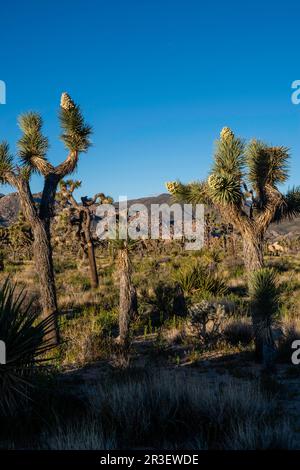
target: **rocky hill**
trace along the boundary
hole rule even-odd
[[[20,206],[19,198],[17,193],[13,193],[6,195],[0,194],[0,226],[9,226],[16,221]],[[300,216],[292,221],[288,221],[278,224],[272,224],[268,232],[270,237],[274,239],[284,237],[292,238],[300,235]],[[157,204],[170,203],[171,199],[170,195],[166,193],[163,193],[157,196],[145,197],[136,199],[128,200],[128,205],[135,204],[135,203],[144,204],[149,209],[152,204]],[[38,202],[40,198],[41,194],[39,193],[34,195],[35,200]]]

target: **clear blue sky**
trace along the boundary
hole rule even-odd
[[[271,143],[290,146],[292,156],[290,185],[300,183],[300,107],[291,104],[291,83],[300,77],[299,43],[300,1],[253,1],[249,2],[184,0],[13,0],[1,3],[0,14],[0,79],[7,83],[7,105],[0,105],[0,140],[7,139],[14,149],[18,131],[15,120],[19,113],[28,110],[37,110],[44,116],[45,130],[51,141],[49,157],[55,163],[65,157],[65,151],[58,137],[57,111],[61,92],[68,91],[81,106],[88,121],[94,127],[93,146],[87,154],[83,154],[75,177],[84,181],[81,193],[90,195],[101,190],[116,198],[119,194],[136,197],[164,192],[164,181],[180,178],[184,181],[205,177],[210,167],[214,139],[225,124],[245,138],[257,137]],[[34,192],[41,188],[41,181],[35,177],[32,184]]]

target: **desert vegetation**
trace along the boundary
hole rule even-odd
[[[294,449],[300,446],[300,403],[298,398],[300,369],[291,362],[292,342],[299,338],[300,276],[299,237],[272,236],[272,224],[297,217],[300,212],[300,194],[297,187],[283,195],[278,186],[287,180],[288,150],[282,147],[271,147],[256,140],[246,145],[227,128],[223,129],[217,144],[212,170],[206,181],[187,184],[179,182],[168,183],[167,188],[175,201],[205,204],[205,244],[200,250],[185,251],[183,240],[99,240],[95,233],[96,205],[114,201],[102,193],[77,201],[74,193],[80,186],[79,182],[65,179],[75,169],[80,153],[88,151],[91,129],[85,122],[80,109],[67,94],[63,94],[60,109],[62,139],[68,150],[67,160],[54,167],[46,158],[48,143],[42,132],[42,117],[33,113],[22,115],[19,121],[22,133],[18,146],[21,165],[15,165],[6,142],[0,145],[0,181],[10,183],[17,189],[22,209],[14,223],[1,229],[0,310],[0,337],[7,345],[7,363],[0,366],[0,423],[0,447],[12,449],[191,449]],[[44,179],[43,195],[37,201],[30,189],[30,176],[37,171]],[[285,248],[273,254],[267,247],[275,243]]]

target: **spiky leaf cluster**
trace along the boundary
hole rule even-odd
[[[9,151],[9,147],[8,143],[4,141],[0,143],[0,183],[4,183],[7,182],[7,174],[12,171],[13,171],[13,158],[10,153]]]
[[[185,185],[179,182],[170,182],[166,183],[166,187],[171,195],[175,202],[183,202],[189,204],[208,204],[211,202],[210,200],[207,182],[205,181],[194,181]]]
[[[244,153],[245,147],[243,141],[240,139],[235,137],[232,131],[228,128],[224,128],[221,132],[221,137],[216,143],[216,147],[213,170],[214,174],[222,176],[230,176],[234,177],[240,181],[243,176],[244,172],[245,160]]]
[[[273,220],[273,222],[279,222],[285,219],[291,220],[300,215],[300,185],[289,190],[283,198],[281,205],[277,207]]]
[[[18,154],[25,169],[25,171],[37,171],[43,174],[46,172],[49,166],[46,156],[49,145],[48,140],[42,133],[42,128],[43,122],[41,117],[38,113],[30,112],[20,116],[18,120],[19,126],[23,133],[22,137],[18,140]]]
[[[90,136],[92,131],[90,126],[85,123],[84,118],[81,112],[80,107],[73,102],[67,93],[63,93],[61,98],[60,117],[61,126],[63,130],[61,137],[67,148],[71,151],[86,152],[91,143],[90,140]]]
[[[243,197],[241,189],[241,184],[239,179],[232,175],[228,174],[213,174],[208,178],[208,182],[209,192],[212,200],[215,204],[222,205],[232,204],[235,205],[240,205]]]
[[[1,340],[5,341],[6,349],[6,364],[0,366],[0,415],[5,416],[14,414],[16,410],[28,396],[32,383],[36,366],[45,360],[45,355],[49,350],[53,348],[53,341],[48,339],[53,331],[53,316],[48,316],[48,318],[42,321],[38,321],[38,313],[26,301],[26,296],[23,292],[17,293],[15,286],[7,280],[0,286],[0,324]]]
[[[287,148],[283,147],[270,147],[260,141],[254,140],[250,142],[247,148],[246,155],[246,159],[248,170],[247,178],[255,192],[258,198],[263,198],[266,185],[269,185],[274,188],[279,184],[284,183],[288,177],[288,167],[289,153]]]

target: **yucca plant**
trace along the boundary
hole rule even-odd
[[[250,279],[249,285],[249,289],[253,327],[255,337],[256,357],[260,362],[262,359],[265,365],[269,365],[273,361],[275,349],[275,344],[272,331],[272,327],[275,317],[279,310],[280,294],[276,272],[269,268],[263,268],[253,273]]]
[[[23,402],[27,400],[30,396],[30,390],[33,386],[33,378],[37,370],[37,366],[46,360],[46,355],[54,346],[51,338],[53,326],[53,318],[49,317],[39,322],[38,315],[31,307],[31,303],[26,301],[26,294],[22,291],[16,294],[16,287],[7,279],[0,287],[0,339],[4,342],[6,349],[6,359],[5,364],[0,364],[0,415],[4,416],[13,414]]]
[[[166,184],[168,190],[173,196],[175,200],[194,204],[199,203],[211,205],[219,212],[223,220],[233,225],[242,236],[244,251],[244,262],[249,273],[263,267],[263,245],[265,234],[271,222],[275,221],[279,222],[285,218],[292,218],[300,214],[300,187],[293,188],[284,196],[277,187],[288,179],[288,169],[289,153],[287,148],[281,146],[273,147],[256,140],[252,141],[247,145],[228,128],[223,128],[220,135],[220,139],[216,141],[216,148],[212,170],[207,180],[183,184],[179,182],[170,182]]]
[[[225,281],[211,271],[208,266],[206,266],[200,263],[195,263],[195,264],[178,270],[172,278],[186,296],[187,295],[198,293],[204,295],[222,296],[226,294],[228,290]]]

